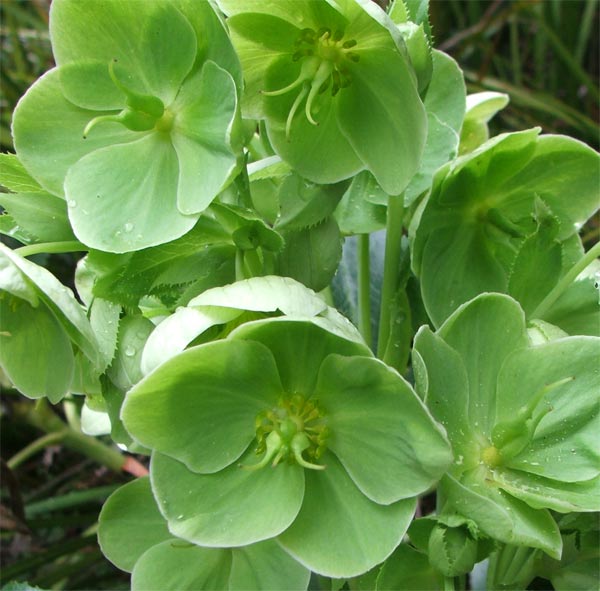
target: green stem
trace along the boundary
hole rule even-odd
[[[17,453],[7,461],[7,464],[12,471],[29,458],[50,445],[63,441],[68,430],[66,430],[51,432],[35,440]]]
[[[398,279],[401,255],[401,244],[404,208],[402,195],[398,196],[391,196],[389,200],[387,215],[385,253],[381,301],[380,318],[377,351],[378,358],[382,358],[386,351],[388,344],[390,329],[391,309],[392,303],[398,284]]]
[[[62,242],[52,242],[33,244],[14,249],[16,253],[23,257],[33,256],[31,255],[46,253],[50,254],[89,251],[88,247],[78,241],[66,241]]]
[[[359,329],[368,345],[372,347],[371,315],[370,298],[370,287],[371,283],[370,276],[370,251],[369,234],[362,234],[358,236],[358,277],[359,275],[358,288],[359,320]]]
[[[235,183],[240,199],[240,205],[247,208],[254,210],[254,204],[251,196],[249,176],[248,174],[247,167],[248,154],[247,153],[239,175],[235,178]]]
[[[560,280],[550,292],[537,307],[530,318],[542,318],[556,301],[583,270],[595,260],[600,254],[600,242],[589,250]]]
[[[122,470],[126,460],[125,456],[115,449],[107,446],[96,439],[74,430],[64,423],[53,411],[45,399],[40,399],[35,406],[27,403],[19,406],[22,419],[27,423],[47,433],[62,432],[62,443],[67,447],[83,454],[116,471]]]
[[[444,577],[444,583],[443,590],[446,591],[455,591],[455,578],[453,577]]]
[[[98,487],[91,489],[80,491],[71,492],[57,497],[51,497],[35,503],[31,503],[27,505],[26,511],[27,519],[39,515],[46,515],[51,512],[64,509],[76,507],[87,504],[93,501],[103,501],[111,494],[121,486],[121,483],[117,484]]]

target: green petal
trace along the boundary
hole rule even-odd
[[[409,499],[385,506],[374,503],[360,492],[333,454],[328,453],[322,458],[327,467],[322,471],[306,471],[306,492],[301,511],[291,527],[279,536],[278,540],[285,549],[302,564],[316,573],[335,578],[356,576],[363,573],[384,560],[400,542],[409,525],[415,511],[415,500]]]
[[[510,469],[496,469],[494,473],[494,480],[503,490],[520,499],[532,507],[538,509],[546,508],[563,513],[574,512],[600,511],[600,477],[596,476],[590,480],[573,483],[545,478],[528,473]]]
[[[377,359],[356,357],[346,358],[331,354],[321,365],[315,396],[323,407],[331,434],[327,442],[328,447],[338,458],[360,490],[375,503],[387,504],[423,493],[441,477],[452,461],[452,453],[444,434],[407,383],[394,371]]]
[[[311,124],[305,116],[303,103],[298,109],[292,122],[289,137],[286,137],[285,127],[287,118],[297,94],[293,92],[273,97],[264,97],[264,111],[267,116],[266,122],[269,139],[274,149],[279,156],[293,167],[298,174],[314,182],[325,184],[334,183],[352,176],[364,168],[363,163],[348,140],[341,132],[336,117],[335,102],[343,91],[332,99],[329,93],[316,96],[313,114],[318,122],[317,126]],[[273,63],[265,78],[265,90],[272,90],[282,88],[292,82],[299,74],[299,66],[287,56]],[[323,166],[323,162],[327,162],[327,166]]]
[[[188,79],[184,84],[172,108],[175,118],[174,130],[171,137],[179,162],[179,178],[177,190],[177,206],[182,213],[189,214],[202,212],[220,191],[236,169],[237,159],[230,146],[230,133],[237,110],[237,101],[235,84],[230,74],[212,62],[207,62],[201,71]]]
[[[183,541],[172,538],[150,548],[139,558],[133,569],[131,583],[132,591],[191,591],[229,589],[228,583],[232,560],[232,551],[228,549],[204,548],[193,545]]]
[[[65,183],[65,190],[69,206],[69,216],[75,233],[82,242],[91,247],[110,252],[128,252],[171,241],[183,235],[193,227],[199,217],[182,215],[177,209],[177,187],[179,168],[176,154],[171,144],[163,139],[159,133],[153,133],[128,144],[109,146],[91,153],[80,160],[69,170]]]
[[[233,557],[229,585],[230,591],[245,591],[249,589],[258,589],[266,591],[279,591],[283,589],[291,591],[302,591],[307,588],[310,576],[310,572],[291,557],[274,541],[269,540],[232,550]]]
[[[121,415],[128,431],[142,444],[179,460],[192,470],[205,473],[217,472],[238,459],[255,435],[255,418],[258,413],[275,405],[282,392],[276,366],[270,351],[258,343],[227,340],[211,343],[190,349],[163,364],[128,393]]]
[[[278,591],[282,589],[303,591],[307,588],[310,572],[296,562],[273,541],[267,541],[239,548],[228,549],[206,548],[191,545],[180,540],[171,539],[151,549],[142,556],[135,566],[132,579],[132,589],[142,591],[212,591],[216,589],[228,589],[232,591],[247,591],[251,589]]]
[[[64,329],[52,313],[44,304],[34,307],[24,300],[15,297],[0,289],[0,364],[3,370],[20,392],[30,398],[38,398],[46,396],[53,403],[60,401],[68,392],[73,378],[74,366],[74,358],[71,342]]]
[[[496,420],[494,409],[496,408],[496,384],[500,368],[509,354],[528,345],[523,311],[518,304],[510,297],[498,294],[482,294],[468,303],[460,307],[443,325],[438,332],[439,336],[460,355],[467,371],[469,387],[469,404],[468,413],[471,424],[478,432],[488,436]]]
[[[485,235],[483,226],[472,226],[463,224],[456,218],[456,225],[438,230],[427,242],[423,250],[421,281],[423,300],[428,313],[435,325],[439,326],[459,305],[485,291],[505,292],[507,288],[507,277],[503,268],[495,258]],[[443,210],[449,219],[455,218],[451,208]]]
[[[72,291],[60,283],[53,274],[46,269],[22,257],[2,244],[0,244],[0,268],[13,265],[35,286],[36,294],[50,309],[73,343],[82,350],[85,355],[96,367],[100,367],[104,362],[97,341],[85,312],[83,308],[75,298]]]
[[[319,368],[326,357],[332,353],[348,356],[357,355],[372,356],[370,350],[364,345],[344,339],[318,326],[310,320],[290,320],[282,318],[251,322],[241,326],[230,334],[230,338],[257,341],[269,348],[275,360],[284,390],[288,393],[299,393],[305,396],[312,394],[315,388]]]
[[[100,546],[104,555],[119,568],[128,572],[133,569],[134,565],[144,552],[153,546],[171,538],[166,522],[160,513],[153,497],[148,477],[143,477],[126,484],[113,493],[107,500],[103,507],[99,517],[98,537]]]
[[[562,542],[559,529],[548,511],[534,508],[500,490],[493,485],[478,483],[473,486],[461,483],[449,475],[443,477],[441,489],[449,504],[461,514],[475,521],[481,531],[493,539],[509,544],[523,545],[541,549],[555,559],[560,559]]]
[[[59,70],[55,68],[43,75],[27,92],[20,100],[14,112],[12,131],[16,150],[22,163],[27,169],[44,188],[57,195],[63,195],[63,185],[68,169],[85,155],[107,145],[127,142],[139,138],[137,134],[120,125],[108,124],[97,127],[88,139],[83,140],[83,131],[90,120],[99,113],[82,109],[67,101],[63,96]],[[48,158],[48,154],[52,154],[52,158]]]
[[[456,460],[457,469],[461,471],[466,468],[473,467],[470,463],[479,461],[479,446],[473,432],[469,419],[469,389],[466,369],[459,355],[427,327],[422,327],[415,337],[413,355],[418,355],[425,367],[426,377],[426,389],[422,394],[427,405],[433,415],[444,427],[448,434]]]
[[[388,194],[395,195],[401,193],[420,166],[427,133],[427,121],[425,109],[418,95],[412,74],[404,58],[394,49],[381,49],[360,52],[360,62],[351,69],[353,80],[349,87],[340,91],[336,106],[337,120],[344,134],[362,161],[375,177],[380,185]]]
[[[53,3],[50,25],[54,56],[58,65],[90,60],[103,62],[107,65],[116,58],[128,73],[127,86],[135,90],[158,96],[168,105],[174,98],[181,83],[193,64],[196,56],[196,34],[183,15],[167,2],[155,1],[141,4],[124,2],[117,0],[88,0],[84,6],[75,0],[59,0]]]
[[[198,545],[220,547],[240,546],[271,538],[285,531],[295,519],[300,509],[304,495],[304,469],[296,465],[281,463],[277,467],[254,470],[246,470],[234,464],[215,474],[200,474],[192,472],[179,462],[159,453],[154,453],[151,464],[151,476],[153,489],[161,511],[169,523],[169,529],[175,535]],[[254,451],[250,449],[240,460],[240,464],[249,465],[256,462]]]
[[[600,338],[582,336],[565,338],[514,353],[507,361],[498,378],[498,394],[496,400],[498,422],[513,419],[516,412],[544,388],[566,379],[565,383],[551,388],[536,407],[536,414],[548,412],[540,421],[531,444],[508,463],[510,467],[564,482],[587,481],[600,473],[600,454],[598,448],[598,394],[600,390],[600,381],[598,377],[598,361],[600,357]]]

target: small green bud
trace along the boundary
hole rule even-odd
[[[430,564],[446,577],[456,577],[471,571],[477,559],[477,542],[471,535],[466,527],[448,527],[439,523],[432,529],[428,544],[428,553]]]

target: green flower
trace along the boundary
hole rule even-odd
[[[236,86],[239,66],[222,24],[208,2],[173,1],[123,2],[116,0],[92,0],[83,4],[73,0],[58,0],[52,4],[50,27],[53,50],[58,67],[47,73],[33,85],[19,103],[14,115],[13,136],[20,160],[44,188],[67,199],[70,220],[77,237],[90,247],[112,252],[128,252],[170,241],[192,229],[200,214],[236,173],[238,156],[238,112]]]
[[[567,137],[547,135],[538,137],[539,128],[525,131],[500,135],[443,167],[436,173],[431,191],[412,222],[413,247],[411,251],[413,269],[420,280],[424,304],[435,326],[439,326],[458,307],[480,293],[488,291],[507,293],[518,300],[529,317],[560,279],[584,254],[577,231],[598,208],[598,154],[585,144]]]
[[[247,116],[265,121],[269,138],[276,152],[302,176],[319,183],[331,183],[350,177],[364,169],[371,171],[386,193],[397,194],[402,191],[419,168],[427,131],[427,117],[417,89],[417,80],[399,29],[381,9],[369,0],[346,0],[339,2],[320,0],[281,0],[258,2],[250,0],[219,0],[219,5],[229,17],[227,22],[243,67],[246,85],[245,110]]]
[[[600,351],[600,339],[586,336],[564,337],[534,345],[529,340],[523,311],[516,301],[505,295],[485,294],[460,307],[435,334],[427,326],[421,329],[415,339],[414,360],[418,388],[434,416],[446,427],[454,452],[455,462],[441,483],[442,498],[446,499],[445,513],[455,511],[474,521],[483,533],[505,543],[540,548],[555,558],[561,557],[561,539],[559,530],[548,510],[566,512],[599,511],[600,458],[597,447],[599,382],[597,368]]]
[[[445,436],[407,383],[396,372],[374,358],[364,345],[345,339],[323,328],[320,318],[302,321],[282,317],[243,324],[225,339],[189,349],[162,364],[128,393],[122,411],[123,423],[135,439],[153,450],[151,472],[153,491],[172,534],[201,546],[224,547],[242,546],[276,537],[280,545],[303,565],[316,572],[335,577],[358,575],[384,560],[400,542],[413,516],[416,496],[438,481],[451,459]]]

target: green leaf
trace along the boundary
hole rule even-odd
[[[407,383],[394,371],[376,359],[360,357],[347,358],[331,354],[322,364],[314,396],[322,404],[327,416],[327,424],[331,432],[328,447],[338,458],[360,490],[375,503],[387,504],[423,493],[441,477],[452,460],[452,454],[444,434]]]
[[[385,506],[374,503],[361,493],[333,454],[328,452],[322,458],[327,467],[322,471],[306,471],[306,492],[300,513],[294,522],[277,540],[298,561],[314,572],[331,577],[352,577],[363,573],[384,560],[400,542],[412,518],[415,507],[415,500],[409,499]]]
[[[104,555],[120,569],[131,572],[139,558],[150,548],[162,542],[172,538],[165,520],[160,513],[153,496],[148,477],[143,477],[123,485],[109,497],[103,507],[99,517],[98,537],[100,546]]]
[[[122,410],[122,418],[127,429],[135,439],[144,445],[182,461],[190,470],[206,473],[217,472],[236,461],[246,449],[255,435],[255,418],[260,412],[273,407],[283,392],[274,360],[268,349],[259,343],[228,340],[211,343],[190,349],[167,361],[129,392]]]
[[[141,358],[145,343],[154,329],[154,324],[148,319],[139,314],[124,316],[118,325],[118,344],[110,367],[106,373],[115,385],[123,391],[127,391],[141,380],[143,376],[141,369]],[[109,331],[112,325],[108,324]],[[116,321],[113,318],[113,326]]]
[[[505,94],[496,92],[487,91],[468,95],[466,98],[466,113],[460,136],[460,143],[459,154],[463,154],[471,152],[489,139],[489,131],[487,123],[494,115],[508,104],[509,100],[509,96]]]
[[[0,184],[10,191],[32,193],[45,192],[39,184],[28,172],[15,154],[3,154],[0,154]]]
[[[175,535],[196,544],[214,547],[242,546],[276,536],[289,527],[298,514],[304,495],[304,469],[296,465],[281,463],[274,469],[247,470],[233,464],[215,474],[199,474],[191,471],[178,461],[155,452],[151,464],[151,476],[154,493],[161,511],[169,523],[169,529]],[[250,465],[256,462],[253,450],[248,450],[240,460],[241,465]]]
[[[53,403],[60,401],[69,391],[74,371],[74,360],[71,342],[62,325],[44,304],[34,307],[27,302],[3,291],[0,294],[0,360],[3,370],[21,393],[31,398],[39,398],[45,396]]]
[[[336,222],[333,217],[329,217],[315,226],[297,231],[287,231],[282,233],[286,243],[283,250],[278,256],[278,273],[283,276],[288,276],[316,291],[320,291],[329,285],[335,273],[342,254],[342,238]]]
[[[278,231],[284,230],[301,230],[319,223],[329,216],[334,210],[342,196],[345,188],[343,184],[331,185],[318,185],[306,181],[297,175],[293,174],[285,178],[279,190],[280,213],[275,226]]]
[[[118,334],[121,306],[100,298],[95,298],[92,303],[89,316],[91,326],[97,340],[104,367],[98,367],[99,371],[103,371],[110,364],[114,357],[117,346],[117,336]]]
[[[67,207],[65,201],[53,195],[44,192],[31,193],[0,193],[0,205],[8,211],[19,227],[36,237],[39,242],[49,242],[72,241],[76,240],[68,220]]]

